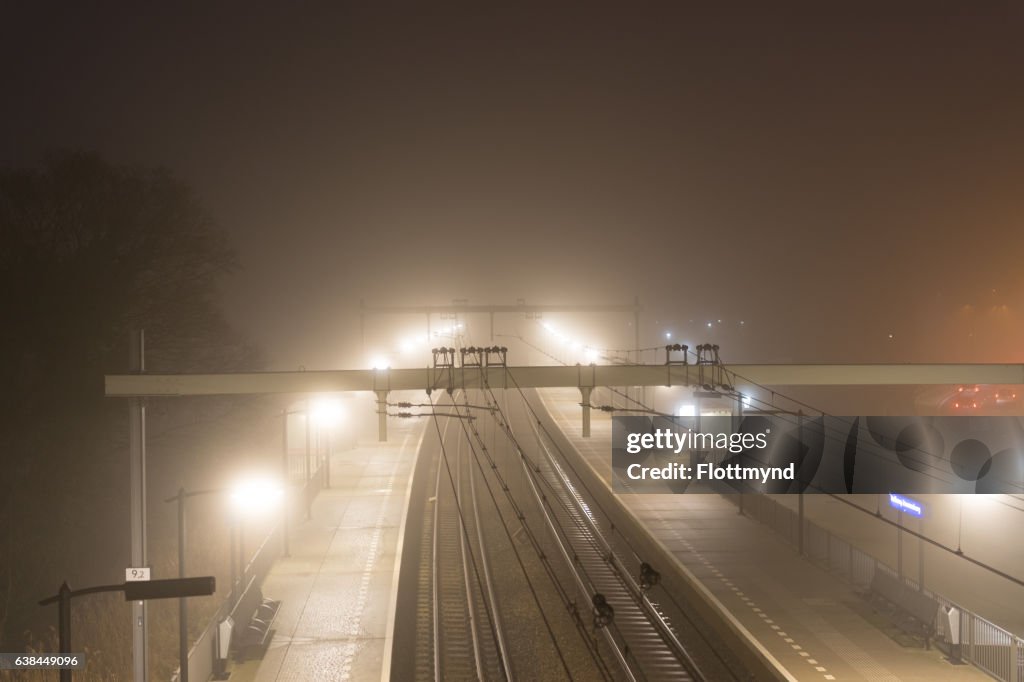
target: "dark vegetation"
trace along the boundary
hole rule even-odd
[[[103,374],[127,371],[130,330],[145,329],[147,371],[226,371],[258,368],[260,358],[226,322],[218,301],[218,282],[237,265],[231,248],[191,190],[165,171],[113,165],[91,154],[63,153],[51,156],[40,168],[0,170],[0,521],[0,651],[20,651],[30,647],[52,652],[56,608],[35,605],[67,579],[72,588],[121,582],[130,557],[127,402],[103,398]],[[264,398],[215,398],[151,400],[148,404],[149,482],[149,557],[155,578],[176,574],[175,512],[161,501],[181,487],[218,487],[233,470],[273,456],[276,406]],[[129,607],[119,598],[94,597],[74,602],[74,648],[95,653],[88,679],[127,679],[130,665]],[[196,498],[191,514],[190,574],[218,573],[219,595],[193,606],[192,630],[198,631],[228,584],[227,525],[221,504]],[[176,666],[176,619],[173,603],[154,603],[151,619],[151,672],[164,680]]]

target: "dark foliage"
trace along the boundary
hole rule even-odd
[[[126,540],[125,403],[103,398],[103,373],[126,371],[130,330],[146,329],[148,371],[222,371],[256,367],[257,355],[227,325],[218,303],[218,280],[236,267],[233,252],[191,190],[165,171],[113,165],[92,154],[63,153],[51,156],[39,169],[0,170],[0,383],[0,624],[0,642],[16,643],[39,610],[32,605],[59,575],[81,582],[110,577],[110,564],[124,565]],[[154,409],[153,440],[160,440],[161,419],[174,428],[200,421],[185,405]]]

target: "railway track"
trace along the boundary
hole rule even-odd
[[[537,429],[513,390],[502,408],[490,390],[474,392],[471,398],[490,407],[471,422],[468,396],[456,394],[444,408],[451,417],[435,416],[439,447],[429,481],[434,495],[424,507],[417,588],[416,678],[424,680],[583,679],[688,681],[704,679],[665,617],[630,573],[631,558],[619,558],[620,548],[608,544],[584,494]],[[612,610],[594,609],[594,595],[599,595]],[[518,432],[510,424],[514,415]],[[483,423],[487,438],[477,426]]]
[[[544,439],[534,420],[523,414],[530,425],[530,435],[538,447],[531,463],[525,457],[520,460],[532,493],[565,560],[571,566],[581,598],[593,604],[594,595],[600,595],[613,610],[613,616],[600,629],[626,677],[632,680],[651,680],[681,682],[704,679],[699,669],[673,631],[666,617],[649,601],[617,552],[604,537],[589,503],[558,459],[553,448]],[[518,440],[510,423],[507,427],[511,438]]]
[[[458,440],[454,460],[444,458],[437,468],[435,487],[433,550],[432,557],[435,679],[467,680],[472,679],[500,680],[506,677],[502,658],[503,636],[501,624],[490,604],[494,589],[485,551],[475,555],[470,541],[471,533],[478,538],[478,547],[483,547],[475,487],[475,472],[467,456],[463,440]],[[453,494],[445,494],[447,488]]]

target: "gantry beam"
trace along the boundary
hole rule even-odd
[[[580,313],[602,313],[643,312],[643,306],[637,302],[630,304],[530,304],[524,303],[498,305],[490,304],[458,304],[409,306],[372,306],[360,304],[360,314],[371,315],[404,314],[476,313],[524,313],[528,312],[541,313],[571,312]]]
[[[524,388],[600,386],[660,386],[695,385],[698,380],[697,365],[618,365],[614,366],[540,366],[469,368],[456,368],[450,372],[431,369],[339,370],[210,374],[143,374],[109,375],[105,376],[105,395],[111,397],[168,396],[275,393],[317,393],[322,392],[480,388],[485,382],[494,388],[518,386]],[[722,366],[738,385],[755,384],[770,386],[860,386],[972,384],[1024,384],[1024,364],[752,364]]]
[[[359,310],[361,348],[365,354],[366,317],[377,315],[426,314],[428,338],[430,335],[430,319],[433,314],[449,315],[473,313],[485,313],[489,315],[489,340],[494,343],[494,315],[503,313],[536,314],[563,312],[582,313],[633,313],[633,320],[635,348],[639,349],[639,316],[643,309],[637,296],[632,304],[529,304],[522,300],[514,304],[469,304],[468,300],[463,301],[455,300],[452,304],[438,305],[410,305],[368,306],[361,299]]]
[[[349,391],[373,391],[377,396],[381,440],[386,440],[386,404],[388,392],[395,390],[433,391],[482,388],[533,388],[574,387],[580,389],[584,436],[589,436],[590,413],[589,392],[595,386],[671,386],[700,384],[700,371],[697,365],[668,364],[664,365],[483,367],[370,370],[342,370],[216,374],[155,374],[109,375],[104,378],[107,397],[169,396],[280,393],[321,393]],[[977,384],[1024,384],[1024,364],[903,364],[773,365],[723,365],[724,379],[735,385],[794,386],[855,386]]]

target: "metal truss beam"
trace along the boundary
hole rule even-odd
[[[346,370],[212,374],[141,374],[109,375],[105,376],[105,396],[112,397],[169,396],[276,393],[317,393],[322,392],[460,389],[481,387],[485,382],[494,388],[516,384],[523,388],[602,386],[669,386],[698,384],[698,367],[694,365],[664,365],[473,367],[452,369],[450,380],[440,381],[430,369]],[[722,366],[727,375],[735,375],[735,384],[757,383],[768,386],[861,386],[973,384],[1024,384],[1024,364],[739,364]]]

